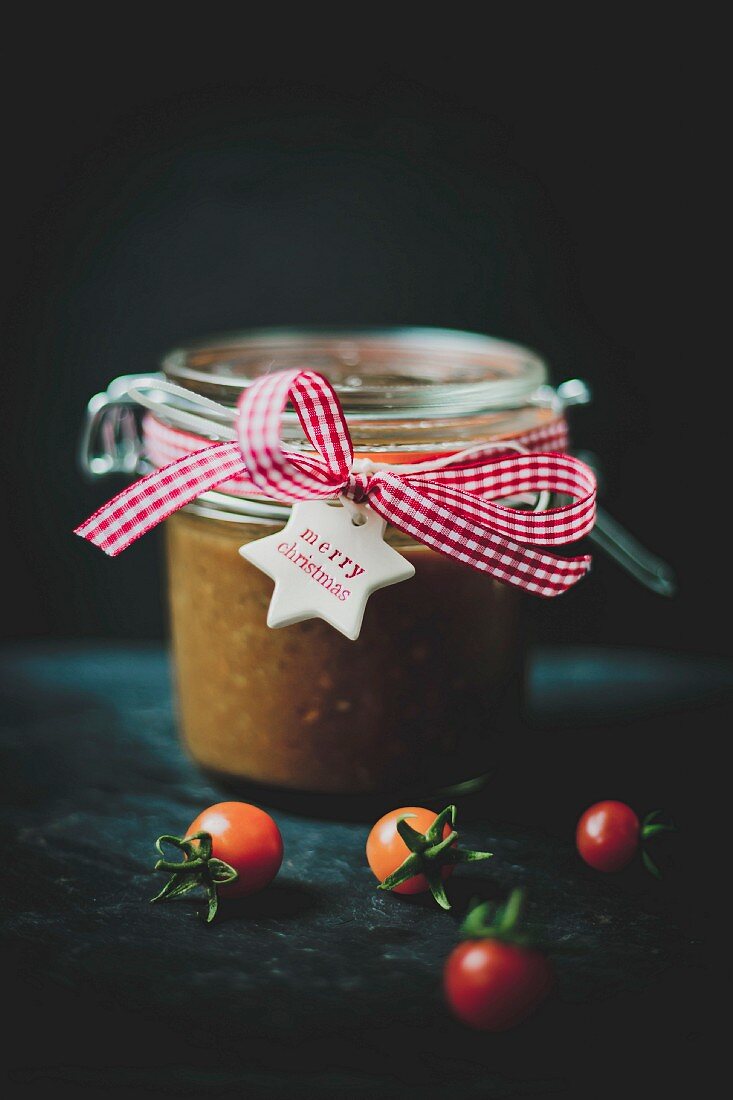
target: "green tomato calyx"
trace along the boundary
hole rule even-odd
[[[504,902],[498,903],[491,901],[473,902],[461,927],[461,938],[469,940],[494,939],[520,946],[530,947],[536,944],[522,929],[525,900],[524,890],[515,887]]]
[[[642,843],[666,832],[675,832],[676,830],[673,824],[657,820],[662,812],[657,810],[650,813],[644,818],[640,831],[640,838]],[[643,865],[655,878],[661,879],[662,875],[660,870],[646,848],[642,847],[641,853]]]
[[[441,869],[447,865],[490,859],[493,853],[464,850],[454,847],[459,835],[454,827],[456,819],[456,806],[450,805],[438,814],[426,833],[421,833],[411,827],[406,820],[410,815],[403,815],[396,823],[396,829],[410,852],[405,861],[376,888],[381,890],[390,891],[412,877],[421,874],[425,876],[431,893],[437,904],[447,911],[451,906],[445,891]],[[443,830],[448,823],[452,830],[443,838]]]
[[[170,873],[170,877],[160,892],[151,899],[152,903],[171,900],[183,896],[199,886],[205,890],[208,904],[205,922],[210,923],[215,917],[218,907],[218,886],[235,881],[238,877],[237,871],[228,864],[212,855],[212,838],[208,832],[201,832],[183,838],[165,834],[157,839],[156,848],[162,857],[156,863],[153,870]],[[173,846],[185,854],[182,862],[174,862],[165,858],[164,843]]]

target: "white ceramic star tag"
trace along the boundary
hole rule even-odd
[[[415,574],[414,566],[384,542],[385,521],[368,507],[360,506],[353,511],[320,500],[294,504],[288,523],[280,532],[242,546],[238,553],[276,582],[266,622],[269,627],[287,626],[311,618],[321,618],[352,641],[358,638],[368,597],[376,590],[410,578]]]

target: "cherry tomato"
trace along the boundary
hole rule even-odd
[[[620,871],[632,860],[639,846],[641,835],[640,821],[635,813],[626,803],[611,800],[598,802],[585,811],[578,823],[576,833],[576,844],[579,854],[588,865],[599,871],[608,872]]]
[[[208,808],[193,821],[185,835],[189,837],[199,832],[208,832],[212,839],[212,856],[230,865],[238,874],[237,880],[219,886],[218,891],[221,897],[242,897],[259,891],[271,882],[280,868],[283,856],[283,843],[279,828],[267,812],[252,805],[239,802],[222,802]]]
[[[550,963],[540,951],[497,939],[468,940],[458,945],[447,958],[444,970],[444,989],[446,1000],[452,1011],[459,1019],[473,1028],[495,1032],[507,1030],[517,1024],[533,1011],[550,990],[553,983],[553,971]]]
[[[409,825],[418,832],[425,833],[438,816],[434,811],[419,807],[402,807],[389,812],[376,822],[369,834],[366,846],[366,853],[369,866],[378,880],[382,882],[400,866],[411,853],[397,831],[397,822],[401,817],[405,817]],[[428,891],[430,887],[424,874],[418,874],[394,887],[392,892],[402,894],[414,894]],[[444,880],[452,873],[453,865],[442,865],[441,873]],[[444,838],[452,831],[450,825],[446,824],[443,831]]]

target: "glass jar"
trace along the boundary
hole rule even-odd
[[[287,505],[211,491],[165,522],[174,665],[181,729],[187,750],[202,767],[220,776],[267,789],[351,796],[379,794],[422,797],[475,781],[493,769],[499,745],[517,725],[523,673],[523,593],[414,542],[399,531],[387,528],[386,540],[415,565],[415,578],[371,595],[359,639],[352,642],[317,618],[272,631],[265,623],[273,582],[238,554],[239,546],[277,531],[288,517]],[[233,408],[243,387],[265,372],[296,367],[316,370],[331,379],[343,406],[357,457],[396,464],[453,453],[475,445],[557,427],[563,414],[548,387],[543,360],[523,348],[482,336],[427,329],[345,332],[270,330],[217,339],[176,350],[163,359],[163,375],[171,382]],[[291,447],[308,447],[295,413],[285,413],[283,437]],[[163,400],[154,415],[161,424],[177,427],[177,409]]]

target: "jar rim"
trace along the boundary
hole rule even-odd
[[[432,327],[316,328],[279,327],[254,329],[201,339],[168,352],[161,365],[168,380],[233,407],[241,390],[272,369],[306,368],[316,370],[330,379],[347,413],[365,417],[437,417],[524,406],[547,378],[547,364],[538,354],[518,344],[481,334]]]

